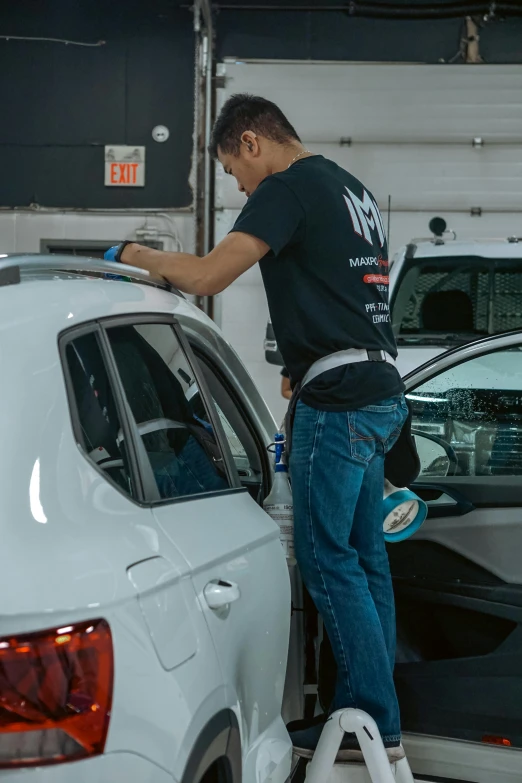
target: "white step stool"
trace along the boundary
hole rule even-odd
[[[306,783],[415,783],[406,757],[391,766],[375,721],[366,713],[357,709],[344,709],[334,713],[325,725],[312,760],[308,765],[306,775]],[[335,760],[345,732],[356,734],[364,759],[365,763],[349,762],[336,764]]]

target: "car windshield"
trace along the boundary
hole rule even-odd
[[[391,306],[393,327],[399,344],[457,344],[470,341],[481,336],[501,333],[522,327],[522,259],[491,259],[458,256],[458,257],[419,258],[407,260],[394,287]]]

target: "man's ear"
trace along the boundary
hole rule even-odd
[[[244,131],[241,137],[241,142],[246,145],[248,152],[255,155],[259,154],[259,145],[257,135],[253,131],[247,130],[249,131]]]

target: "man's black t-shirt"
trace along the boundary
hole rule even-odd
[[[296,162],[287,170],[267,177],[252,194],[237,220],[232,230],[250,234],[266,242],[271,250],[260,262],[274,333],[293,385],[300,380],[315,361],[333,352],[349,348],[384,350],[396,358],[397,352],[390,321],[388,302],[388,266],[387,245],[381,216],[373,197],[357,179],[333,162],[321,156],[313,156]],[[300,397],[307,404],[318,409],[339,411],[356,409],[402,393],[404,386],[396,368],[391,363],[367,361],[329,370],[305,386]]]

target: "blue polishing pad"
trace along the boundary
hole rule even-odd
[[[398,543],[410,537],[421,527],[427,516],[427,506],[425,502],[409,489],[398,489],[384,498],[383,509],[384,522],[383,527],[385,540],[390,543]]]

